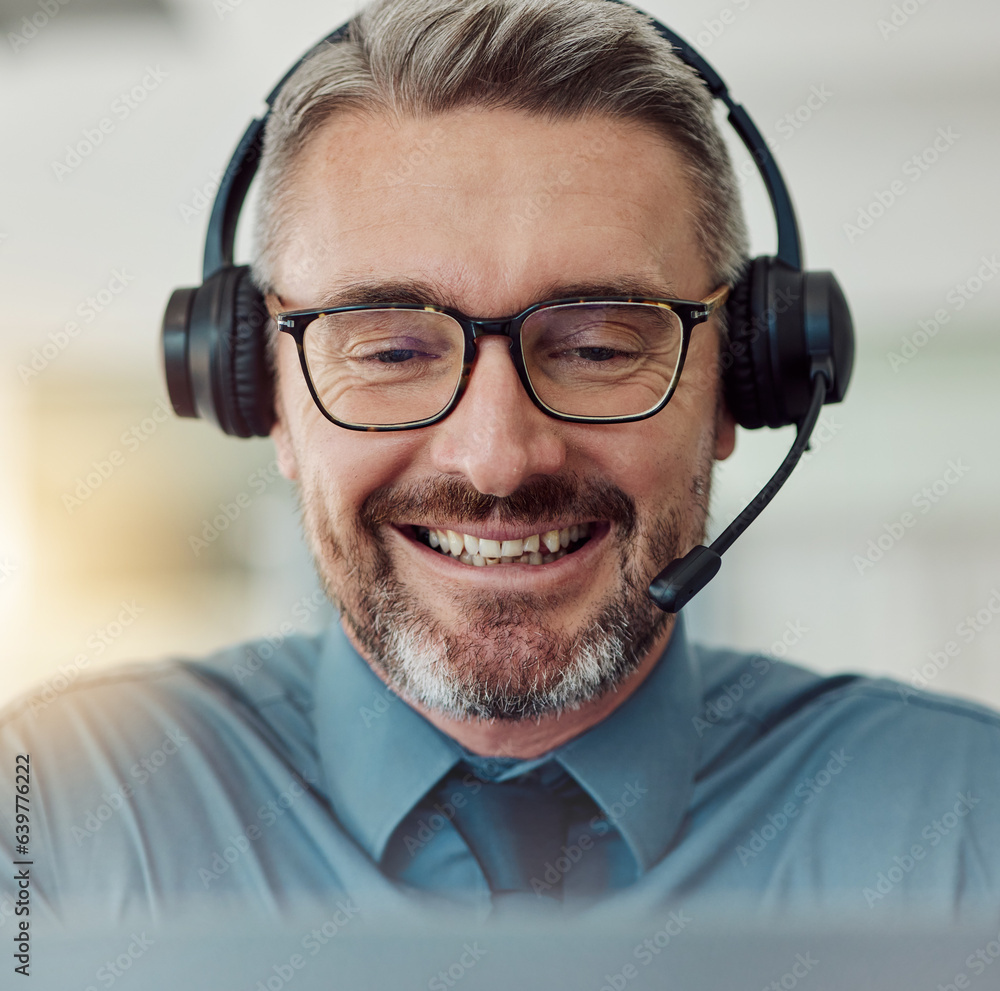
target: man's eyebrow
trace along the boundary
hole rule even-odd
[[[550,284],[538,300],[586,297],[606,297],[621,296],[637,298],[678,298],[676,286],[668,281],[654,282],[625,276],[606,280]]]
[[[361,280],[342,283],[329,288],[321,296],[316,305],[317,308],[330,308],[340,306],[385,304],[392,303],[408,303],[447,306],[448,301],[440,288],[428,282],[412,279],[393,278],[384,280]]]
[[[381,280],[358,280],[338,284],[327,289],[316,303],[316,309],[356,305],[379,305],[397,303],[434,305],[456,309],[454,294],[431,282],[417,279],[393,278]],[[541,289],[530,299],[524,301],[524,308],[545,300],[592,297],[677,298],[677,290],[674,284],[624,276],[598,281],[578,281],[566,283],[551,283]]]

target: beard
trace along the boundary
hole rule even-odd
[[[353,640],[388,686],[405,698],[453,719],[526,720],[573,710],[614,690],[634,672],[673,619],[654,605],[646,593],[651,575],[703,538],[711,474],[710,459],[693,477],[685,513],[671,507],[641,527],[634,500],[612,483],[584,483],[576,477],[547,477],[526,484],[508,497],[485,495],[454,478],[444,478],[420,487],[387,485],[368,496],[352,524],[337,534],[320,485],[303,482],[300,492],[303,523],[319,575]],[[617,579],[575,631],[552,626],[566,596],[529,594],[513,591],[465,593],[454,601],[453,619],[445,622],[430,612],[408,584],[401,580],[386,547],[384,529],[400,519],[441,519],[520,526],[530,531],[538,520],[564,516],[569,506],[575,519],[610,521],[618,546]]]

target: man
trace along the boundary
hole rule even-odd
[[[702,540],[712,464],[733,451],[735,427],[720,392],[721,305],[746,260],[746,239],[731,168],[703,86],[633,10],[601,0],[507,3],[496,0],[394,0],[363,11],[348,40],[321,51],[285,83],[266,137],[254,275],[274,322],[275,442],[282,471],[300,488],[305,533],[341,622],[319,638],[292,638],[277,651],[247,644],[207,659],[120,671],[94,679],[45,706],[29,699],[6,715],[4,773],[14,776],[14,754],[31,755],[32,912],[66,926],[237,912],[254,927],[300,906],[325,906],[335,933],[355,921],[459,910],[468,922],[572,915],[662,918],[668,941],[698,917],[734,918],[750,908],[767,916],[887,924],[900,917],[933,924],[995,910],[1000,882],[1000,717],[982,708],[858,677],[822,678],[770,659],[697,649],[645,593],[651,576]],[[18,861],[18,826],[5,806],[4,850]],[[20,890],[11,887],[5,915],[14,919]],[[481,966],[474,946],[460,967]]]

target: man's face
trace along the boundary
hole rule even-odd
[[[643,421],[610,425],[568,423],[549,418],[533,405],[518,379],[505,337],[481,338],[467,391],[449,417],[430,427],[382,434],[351,431],[329,423],[312,403],[289,335],[279,335],[277,449],[284,472],[300,484],[305,526],[320,572],[356,645],[386,680],[413,701],[448,715],[520,718],[552,712],[596,698],[624,680],[650,652],[663,650],[672,624],[645,596],[650,577],[702,539],[712,460],[732,451],[734,426],[718,401],[716,328],[697,326],[677,391],[663,412]],[[700,300],[715,289],[696,242],[695,208],[678,155],[663,137],[637,125],[602,119],[548,121],[511,111],[467,109],[423,120],[340,116],[315,134],[299,159],[276,282],[285,310],[391,299],[450,306],[481,319],[510,316],[541,300],[572,296],[632,293]],[[584,524],[586,532],[557,561],[476,566],[428,545],[424,528],[495,541],[520,540]],[[416,301],[388,283],[418,284]]]

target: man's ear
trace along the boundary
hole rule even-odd
[[[278,466],[283,476],[290,481],[296,481],[299,477],[298,461],[288,424],[288,419],[282,395],[281,350],[279,346],[276,350],[273,363],[275,379],[274,392],[275,421],[270,432],[270,436],[275,446]]]
[[[275,445],[276,450],[278,467],[284,477],[290,481],[297,481],[299,472],[297,460],[286,422],[283,417],[279,414],[270,432],[270,436]]]
[[[715,456],[717,460],[725,460],[733,453],[735,446],[735,435],[736,423],[734,418],[725,402],[721,389],[720,389],[716,412],[716,433]]]

